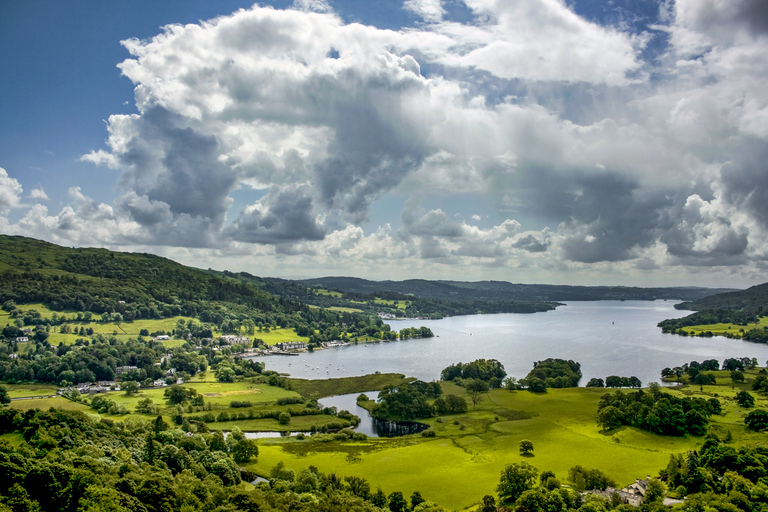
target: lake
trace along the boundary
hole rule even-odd
[[[721,337],[693,338],[661,333],[656,324],[663,319],[683,317],[692,312],[675,310],[671,301],[595,301],[591,302],[570,302],[552,311],[530,314],[503,314],[462,316],[433,320],[391,320],[386,322],[395,330],[411,327],[428,326],[437,337],[402,341],[360,344],[303,353],[297,357],[275,356],[259,357],[255,359],[265,362],[267,368],[299,378],[318,379],[364,375],[378,371],[384,373],[400,373],[427,381],[438,380],[442,369],[457,362],[468,362],[480,358],[500,360],[510,377],[523,378],[532,368],[533,362],[549,358],[571,359],[582,364],[582,387],[592,377],[604,378],[610,375],[637,376],[645,385],[653,381],[659,382],[662,368],[677,366],[694,360],[717,359],[721,362],[728,357],[755,357],[762,366],[768,358],[768,346]]]

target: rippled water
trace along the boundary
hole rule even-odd
[[[584,376],[581,386],[593,377],[604,378],[609,375],[636,376],[645,384],[659,380],[661,369],[696,360],[716,358],[721,361],[728,357],[756,357],[762,365],[768,358],[768,346],[720,337],[708,338],[690,338],[661,333],[656,323],[664,319],[682,317],[691,312],[674,310],[672,301],[596,301],[592,302],[572,302],[553,311],[530,314],[504,314],[451,317],[439,320],[400,320],[387,322],[395,330],[413,326],[427,326],[436,334],[434,338],[359,345],[319,350],[296,357],[272,356],[256,358],[265,362],[268,369],[310,379],[363,375],[379,371],[400,373],[428,381],[438,379],[443,368],[460,361],[467,362],[480,358],[500,360],[510,376],[522,378],[531,370],[533,362],[552,357],[575,360],[581,363]]]

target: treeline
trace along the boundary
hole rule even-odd
[[[710,415],[721,413],[721,404],[717,398],[704,399],[687,397],[681,398],[662,392],[658,384],[652,383],[648,392],[642,390],[626,393],[619,390],[602,396],[598,407],[597,422],[603,429],[607,430],[624,425],[628,425],[660,435],[679,436],[690,434],[697,436],[706,434]]]
[[[754,286],[744,290],[721,293],[706,296],[690,302],[683,302],[675,305],[675,309],[686,310],[702,311],[709,310],[730,310],[743,312],[747,314],[762,315],[768,304],[768,283]]]
[[[725,309],[709,309],[700,311],[679,319],[668,319],[660,322],[656,325],[661,328],[663,333],[684,334],[684,331],[677,332],[683,328],[698,325],[706,325],[722,323],[747,327],[751,323],[756,323],[758,320],[756,312],[752,311],[748,311]]]
[[[378,294],[386,290],[408,296],[450,300],[463,299],[490,301],[525,301],[542,302],[565,301],[622,300],[657,300],[661,299],[680,300],[695,300],[728,290],[690,287],[644,288],[620,286],[580,286],[529,284],[511,283],[503,281],[486,281],[472,282],[450,281],[433,281],[418,279],[399,281],[371,281],[357,278],[341,277],[326,277],[299,281],[303,284],[341,291],[345,293]]]
[[[747,369],[752,369],[756,367],[758,363],[756,358],[741,357],[743,358],[726,358],[720,367],[719,361],[715,359],[705,360],[701,362],[695,361],[674,367],[665,367],[661,372],[662,379],[668,379],[675,377],[678,382],[685,374],[691,382],[699,385],[716,384],[715,375],[703,373],[707,371],[714,371],[723,370],[731,372],[731,376],[734,381],[743,381],[744,379],[742,372]]]
[[[337,307],[345,307],[361,309],[368,313],[389,313],[397,317],[438,319],[448,316],[505,313],[530,313],[546,311],[556,308],[559,304],[551,301],[482,299],[469,296],[460,298],[438,298],[404,294],[383,289],[374,292],[342,291],[334,287],[329,287],[335,294],[317,293],[316,289],[298,282],[274,278],[263,279],[264,289],[275,295],[324,308]],[[381,302],[382,300],[394,302],[391,304]],[[398,307],[404,304],[404,308]]]
[[[262,372],[263,364],[236,356],[238,347],[226,347],[216,351],[210,346],[204,346],[199,351],[187,344],[181,347],[166,349],[162,343],[149,339],[140,338],[123,341],[97,334],[92,340],[78,340],[75,345],[67,346],[62,343],[57,347],[52,346],[46,341],[34,343],[24,354],[13,353],[14,343],[0,344],[0,380],[11,383],[33,382],[57,384],[62,386],[99,381],[113,381],[118,377],[118,369],[124,370],[119,376],[123,381],[135,381],[149,388],[154,380],[167,378],[168,369],[176,369],[170,378],[174,383],[178,377],[189,378],[209,368],[215,369],[217,378],[224,381],[255,376]]]
[[[636,376],[626,377],[613,375],[606,377],[605,381],[600,378],[591,378],[586,385],[587,388],[638,388],[642,387],[642,383]]]
[[[764,479],[768,476],[768,448],[762,445],[734,448],[713,435],[709,435],[700,449],[683,454],[671,455],[667,467],[661,470],[660,477],[671,491],[682,497],[686,496],[686,501],[681,510],[685,511],[708,510],[756,511],[765,509],[768,505],[768,487]]]

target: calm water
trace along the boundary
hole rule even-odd
[[[338,411],[347,410],[361,419],[360,424],[353,430],[364,433],[370,437],[378,437],[374,425],[374,421],[367,410],[357,405],[356,400],[360,393],[349,394],[326,397],[319,400],[320,404],[324,407],[336,407]],[[371,391],[365,393],[368,398],[374,401],[378,399],[378,391]]]
[[[522,378],[529,372],[534,361],[550,358],[572,359],[581,363],[583,375],[582,386],[592,377],[604,378],[609,375],[636,376],[645,384],[660,379],[660,370],[695,360],[754,357],[763,365],[768,357],[768,346],[719,337],[709,338],[688,338],[662,333],[656,324],[663,319],[681,317],[691,312],[674,310],[672,301],[597,301],[593,302],[572,302],[553,311],[531,314],[506,314],[451,317],[439,320],[403,320],[386,322],[395,330],[413,326],[427,326],[436,334],[434,338],[350,346],[320,350],[295,357],[275,356],[256,358],[266,363],[266,368],[301,378],[317,379],[370,374],[377,371],[401,373],[427,381],[439,379],[442,368],[458,362],[467,362],[480,358],[500,360],[510,376]]]

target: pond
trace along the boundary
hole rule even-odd
[[[399,421],[382,421],[372,418],[368,410],[358,405],[357,398],[361,393],[351,393],[353,394],[337,395],[320,399],[319,402],[323,407],[336,407],[338,411],[346,410],[359,417],[361,421],[353,430],[364,433],[370,437],[395,437],[418,433],[428,428],[428,425],[419,422]],[[363,392],[370,400],[374,401],[378,399],[378,391]]]
[[[582,364],[582,386],[592,377],[604,378],[609,375],[636,376],[645,384],[659,380],[662,368],[677,366],[694,360],[715,359],[722,360],[729,357],[755,357],[763,365],[768,357],[768,346],[721,337],[707,338],[692,338],[662,333],[657,324],[660,320],[685,316],[691,312],[675,310],[671,301],[595,301],[591,302],[570,302],[553,311],[530,314],[499,314],[450,317],[438,320],[392,320],[387,322],[394,330],[423,325],[429,327],[437,337],[393,342],[367,343],[303,353],[296,357],[269,356],[255,358],[266,363],[266,368],[300,378],[319,379],[363,375],[378,372],[400,373],[428,381],[439,379],[442,368],[458,362],[467,362],[480,358],[500,360],[511,377],[522,378],[531,370],[533,362],[549,358],[571,359]]]

